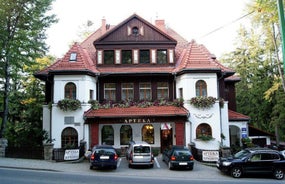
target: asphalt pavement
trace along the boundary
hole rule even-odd
[[[164,177],[180,177],[187,178],[187,177],[200,179],[211,178],[215,179],[224,178],[229,178],[229,177],[219,172],[217,168],[212,166],[206,165],[203,163],[195,161],[194,165],[194,169],[192,171],[186,170],[173,170],[169,170],[166,164],[162,161],[161,156],[155,158],[155,162],[154,168],[128,168],[128,163],[124,157],[120,157],[118,163],[118,168],[115,170],[89,170],[89,161],[83,158],[83,159],[76,161],[61,162],[57,162],[53,160],[45,160],[25,159],[0,157],[0,168],[26,169],[37,170],[49,171],[60,172],[75,172],[78,174],[89,174],[108,175],[111,173],[115,175],[143,176]]]

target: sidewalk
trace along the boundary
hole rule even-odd
[[[51,160],[50,161],[46,160],[25,159],[22,159],[1,157],[0,160],[0,168],[20,168],[24,169],[43,170],[57,171],[60,172],[60,171],[67,172],[81,172],[88,171],[89,169],[89,165],[87,160],[83,160],[74,162],[58,162]]]

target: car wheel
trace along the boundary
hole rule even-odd
[[[275,168],[273,175],[274,173],[274,178],[280,180],[282,180],[284,177],[284,171],[281,169],[277,168],[276,170]]]
[[[117,168],[117,166],[113,166],[113,169],[116,170]]]
[[[168,162],[168,167],[171,171],[173,168],[170,162]]]
[[[242,171],[240,167],[234,167],[231,171],[231,176],[235,178],[240,178],[242,175]]]
[[[193,170],[193,166],[190,166],[189,169],[191,172]]]
[[[153,168],[155,166],[152,164],[150,164],[150,168]]]
[[[90,170],[94,169],[93,168],[92,164],[91,166],[90,164]]]
[[[128,167],[131,168],[132,167],[131,164],[128,164]]]

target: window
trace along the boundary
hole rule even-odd
[[[142,64],[145,64],[150,63],[150,51],[148,50],[140,50],[139,62]]]
[[[197,139],[205,137],[212,137],[212,131],[210,126],[206,123],[203,123],[199,125],[196,130],[196,137]]]
[[[154,129],[153,125],[149,124],[147,124],[143,126],[142,129],[142,141],[144,141],[150,144],[154,144]]]
[[[94,100],[94,90],[89,90],[89,100]]]
[[[132,64],[132,50],[122,50],[122,64]]]
[[[139,30],[138,27],[133,27],[132,29],[132,33],[135,37],[136,36],[139,34]]]
[[[105,50],[104,53],[104,64],[114,64],[114,51],[112,50]]]
[[[76,99],[76,85],[74,83],[70,82],[66,84],[65,87],[65,96],[63,96],[67,99]]]
[[[157,64],[167,64],[167,50],[163,50],[165,49],[161,50],[157,50],[157,60],[156,58]]]
[[[122,83],[122,100],[133,100],[134,96],[134,87],[133,83]]]
[[[114,145],[114,130],[112,126],[110,125],[104,125],[101,132],[102,140],[102,144],[110,145]]]
[[[116,87],[115,83],[105,83],[104,86],[104,98],[105,100],[109,100],[116,101]]]
[[[151,95],[151,83],[140,83],[139,86],[139,90],[140,100],[151,100],[152,96]]]
[[[77,53],[74,52],[70,54],[70,56],[69,61],[73,61],[73,62],[77,60]]]
[[[157,98],[160,99],[168,99],[169,97],[169,92],[168,83],[166,82],[158,82],[157,85]]]
[[[205,96],[206,98],[207,94],[207,86],[206,82],[202,80],[198,80],[196,83],[196,96]]]
[[[65,128],[62,132],[61,137],[61,144],[62,148],[77,148],[78,146],[78,134],[76,130],[74,128],[68,127],[69,128]]]
[[[121,145],[125,145],[129,144],[129,143],[132,139],[132,129],[130,125],[122,125],[120,129],[120,143]]]

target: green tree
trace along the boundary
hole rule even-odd
[[[48,15],[47,13],[51,7],[52,0],[0,0],[0,47],[1,51],[0,56],[0,64],[1,78],[4,83],[3,98],[3,114],[0,131],[0,138],[3,137],[5,128],[8,120],[9,106],[9,92],[17,89],[18,80],[23,72],[24,65],[29,67],[34,63],[36,58],[42,57],[47,49],[45,42],[46,37],[45,32],[48,27],[53,23],[56,22],[55,15]]]
[[[241,78],[241,82],[237,84],[237,108],[239,112],[249,115],[251,118],[251,122],[254,126],[272,133],[276,133],[277,140],[279,136],[278,132],[284,132],[284,125],[281,125],[283,115],[285,112],[285,108],[282,108],[282,95],[280,94],[281,81],[283,81],[282,64],[279,57],[280,41],[280,33],[278,21],[277,5],[275,0],[269,0],[267,1],[252,1],[248,6],[248,12],[255,12],[251,14],[251,23],[250,27],[240,29],[237,39],[236,50],[224,56],[223,61],[233,67]],[[281,131],[277,131],[279,126]]]

